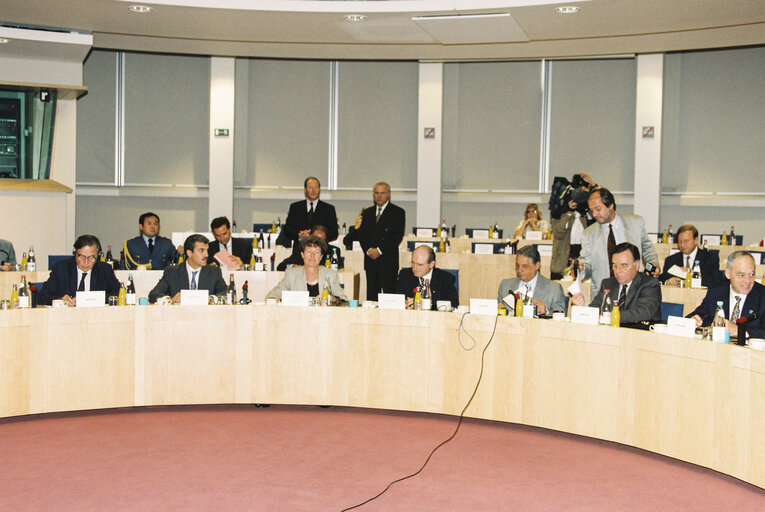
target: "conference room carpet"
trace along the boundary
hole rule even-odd
[[[0,420],[0,511],[200,510],[221,511],[340,511],[373,497],[391,481],[418,470],[434,447],[452,434],[458,419],[448,416],[334,407],[325,409],[305,406],[191,406],[126,409],[45,415]],[[713,471],[620,445],[530,427],[466,419],[456,437],[437,451],[421,474],[392,486],[383,496],[355,510],[381,511],[765,511],[765,491]]]

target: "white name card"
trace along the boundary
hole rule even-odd
[[[720,235],[703,235],[702,238],[703,238],[702,243],[705,242],[709,245],[719,246],[720,244]]]
[[[762,264],[762,253],[754,252],[750,252],[750,253],[754,259],[756,265]]]
[[[498,306],[496,300],[492,299],[488,299],[470,298],[470,310],[471,314],[497,316],[498,312]]]
[[[594,307],[580,306],[573,305],[571,309],[571,322],[584,324],[595,325],[599,325],[599,309]]]
[[[195,305],[208,305],[209,295],[209,291],[205,289],[199,289],[195,290],[181,290],[181,296],[180,305],[184,306]]]
[[[421,238],[431,238],[433,237],[433,233],[432,229],[428,228],[417,228],[416,231],[416,237]]]
[[[475,243],[473,247],[474,247],[473,254],[494,254],[494,244]]]
[[[544,234],[540,231],[527,231],[523,237],[527,240],[542,240],[542,235]]]
[[[647,233],[647,239],[652,243],[657,243],[658,239],[658,235],[655,233]]]
[[[282,300],[281,304],[288,306],[302,306],[304,307],[309,306],[310,300],[309,291],[282,291]]]
[[[694,318],[686,318],[674,316],[668,316],[667,321],[667,334],[691,338],[695,338],[695,329],[696,326]]]
[[[486,229],[474,229],[472,233],[473,233],[473,238],[476,239],[488,239],[489,237],[489,231]]]
[[[552,256],[552,245],[550,244],[541,244],[537,246],[537,248],[540,255],[541,256]]]
[[[101,307],[105,306],[105,291],[78,291],[76,294],[76,307]]]
[[[400,294],[378,293],[378,299],[377,303],[379,309],[387,309],[402,310],[406,309],[406,303],[404,294]]]

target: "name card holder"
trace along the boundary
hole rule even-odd
[[[492,299],[488,299],[470,298],[470,313],[479,315],[496,316],[498,313],[498,306],[496,300]]]
[[[592,325],[599,325],[599,309],[594,307],[582,306],[572,306],[571,311],[571,322],[576,323]]]
[[[694,338],[696,325],[694,318],[686,318],[674,316],[668,316],[667,321],[667,334],[668,334],[690,338]]]
[[[298,306],[305,307],[309,306],[310,302],[310,297],[308,291],[282,291],[282,300],[281,304],[287,306]]]
[[[197,289],[198,290],[181,290],[181,296],[180,305],[184,306],[197,305],[208,305],[209,297],[209,291],[205,289],[201,290]]]
[[[76,294],[76,307],[101,307],[105,306],[105,291],[78,291]]]
[[[404,294],[378,293],[378,309],[385,309],[402,310],[406,309],[406,298]]]

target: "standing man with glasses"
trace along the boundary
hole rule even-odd
[[[60,261],[53,266],[48,279],[43,285],[38,297],[38,303],[44,305],[51,305],[53,299],[62,299],[70,306],[76,306],[76,291],[105,291],[105,298],[119,293],[120,285],[111,266],[104,262],[99,261],[101,250],[100,242],[97,237],[90,235],[82,235],[74,243],[74,257]]]

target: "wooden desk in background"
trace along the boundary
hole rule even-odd
[[[73,308],[0,311],[0,417],[60,411],[153,405],[263,403],[331,405],[459,414],[470,396],[480,372],[482,351],[497,325],[477,394],[466,416],[540,427],[622,443],[721,471],[763,488],[765,481],[765,351],[632,330],[543,320],[469,315],[463,325],[477,341],[476,350],[464,351],[457,338],[461,316],[455,313],[271,306],[139,306],[135,307]]]

